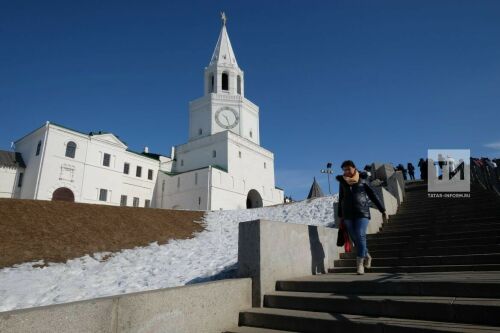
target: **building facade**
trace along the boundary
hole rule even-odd
[[[24,199],[59,200],[116,205],[140,206],[145,207],[151,206],[152,198],[159,169],[158,158],[153,155],[135,153],[128,150],[126,145],[114,135],[110,133],[91,133],[87,134],[48,122],[46,124],[15,142],[15,151],[22,156],[25,166],[19,173],[22,175],[22,183],[17,192],[12,193],[11,197]],[[3,177],[0,182],[4,183]]]
[[[11,188],[10,197],[47,200],[64,200],[88,203],[179,209],[210,210],[252,208],[283,203],[283,191],[275,186],[274,163],[274,154],[260,146],[259,107],[244,97],[244,72],[238,67],[224,20],[217,43],[210,61],[204,72],[204,95],[189,103],[189,142],[172,147],[171,156],[152,154],[146,150],[141,153],[131,152],[125,143],[111,133],[83,133],[49,122],[15,142],[15,152],[22,157],[23,163],[16,166],[11,163],[5,172],[0,169],[0,179],[3,196],[10,196],[7,189]],[[19,177],[23,178],[21,186],[17,186]]]

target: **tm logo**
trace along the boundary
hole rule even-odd
[[[429,197],[470,197],[470,149],[429,149],[427,159],[428,185]]]

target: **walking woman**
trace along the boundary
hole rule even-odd
[[[385,221],[386,215],[384,206],[367,181],[367,176],[366,172],[359,173],[352,161],[348,160],[342,163],[343,176],[336,177],[340,184],[339,189],[338,216],[344,223],[355,244],[357,252],[357,259],[356,261],[358,274],[364,274],[364,268],[370,268],[372,259],[368,251],[366,240],[366,232],[370,218],[370,199],[384,216]]]

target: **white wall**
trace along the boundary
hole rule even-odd
[[[0,166],[0,198],[19,198],[21,189],[18,185],[19,174],[25,170],[21,168],[8,167]]]
[[[90,136],[54,124],[50,124],[46,135],[44,149],[40,156],[42,163],[37,191],[31,190],[36,181],[37,164],[32,162],[37,162],[39,157],[33,158],[34,150],[40,136],[45,133],[36,133],[22,139],[16,146],[23,156],[27,165],[26,175],[23,184],[22,196],[26,198],[33,198],[50,201],[55,190],[61,187],[68,187],[74,194],[77,202],[119,205],[122,194],[128,196],[128,206],[132,205],[133,197],[139,197],[139,206],[143,207],[146,199],[152,201],[159,167],[159,161],[126,150],[127,147],[112,135],[108,134]],[[74,159],[65,156],[67,144],[71,141],[75,142],[77,146]],[[108,189],[108,196],[105,202],[99,200],[99,189]],[[104,153],[111,154],[110,167],[103,166],[103,159]],[[123,173],[125,161],[130,164],[129,175]],[[142,177],[136,177],[136,166],[142,166]],[[154,170],[152,180],[148,179],[148,169]]]
[[[173,165],[172,170],[177,173],[205,167],[209,165],[218,165],[227,169],[228,165],[227,158],[227,152],[228,148],[227,141],[227,132],[223,132],[210,136],[201,138],[175,147],[175,161]],[[213,157],[213,151],[216,150],[216,158]]]
[[[249,191],[253,189],[260,193],[264,206],[283,203],[283,191],[275,188],[274,169],[274,155],[269,151],[250,141],[243,138],[229,131],[224,131],[211,136],[198,139],[176,147],[175,160],[172,170],[183,175],[179,176],[170,176],[166,184],[168,189],[168,199],[162,204],[168,208],[180,206],[184,209],[200,209],[197,203],[193,205],[192,198],[176,190],[177,182],[177,177],[188,179],[189,184],[194,173],[187,171],[212,165],[217,165],[225,168],[227,172],[214,168],[210,177],[210,194],[203,188],[196,190],[196,199],[200,194],[204,203],[206,197],[209,202],[207,207],[211,210],[226,209],[237,209],[246,208],[246,200]],[[215,159],[212,154],[214,149],[217,153]],[[175,184],[170,184],[173,179]],[[172,186],[175,190],[171,192]]]
[[[159,172],[155,193],[155,208],[178,209],[201,210],[210,209],[209,202],[209,177],[211,168],[205,168],[178,174],[170,174],[163,172]]]
[[[29,332],[34,333],[50,332],[65,333],[80,333],[97,332],[101,333],[164,332],[187,333],[197,332],[210,333],[224,332],[238,325],[238,316],[240,312],[251,307],[252,280],[247,279],[231,279],[202,283],[179,287],[153,290],[67,303],[4,312],[0,312],[0,332],[19,333]]]
[[[46,139],[46,135],[48,128],[48,124],[47,124],[33,131],[22,138],[15,142],[15,150],[21,154],[26,167],[23,179],[23,183],[20,194],[20,198],[25,199],[35,199],[39,176],[40,168],[42,163],[42,159],[45,149]],[[42,143],[39,155],[37,157],[36,153],[37,145],[40,140]]]
[[[189,107],[189,141],[198,139],[202,137],[228,130],[219,126],[215,119],[215,115],[218,110],[223,107],[229,107],[237,112],[239,117],[239,121],[238,125],[229,130],[257,144],[260,143],[259,114],[259,107],[249,100],[235,93],[220,91],[222,92],[208,94],[200,98],[190,102]],[[200,127],[203,134],[199,135]],[[252,134],[250,137],[250,130]]]

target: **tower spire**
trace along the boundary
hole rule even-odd
[[[237,61],[229,39],[226,27],[227,17],[224,11],[220,13],[221,16],[222,26],[217,43],[212,56],[209,66],[216,65],[229,66],[233,66],[238,67]]]

